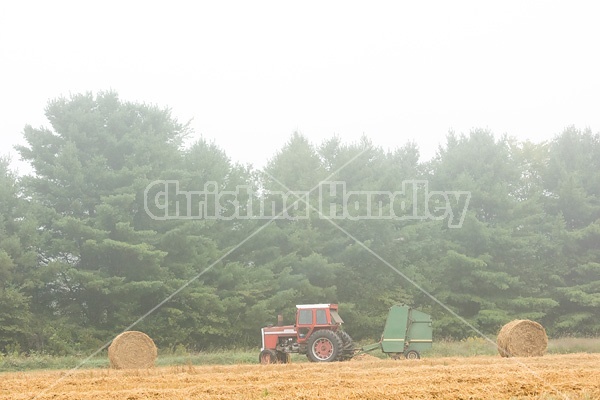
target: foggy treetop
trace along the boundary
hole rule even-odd
[[[198,278],[134,328],[148,333],[160,347],[186,346],[190,350],[260,344],[260,328],[274,321],[281,312],[290,323],[298,303],[338,303],[348,332],[356,339],[379,337],[389,306],[403,302],[433,315],[436,337],[460,338],[477,335],[422,292],[430,293],[481,331],[493,335],[507,321],[524,317],[542,323],[551,335],[600,335],[600,135],[570,127],[547,143],[521,142],[480,129],[461,136],[451,133],[432,161],[420,161],[417,146],[410,142],[388,153],[365,138],[359,143],[343,143],[337,136],[316,145],[296,132],[268,163],[264,172],[232,162],[220,148],[201,139],[189,146],[183,146],[190,127],[175,120],[168,109],[121,101],[114,92],[84,94],[49,101],[46,112],[49,127],[24,127],[25,145],[16,149],[34,171],[25,177],[14,174],[5,158],[0,164],[0,352],[27,351],[68,354],[97,349],[194,277]],[[292,218],[273,221],[257,218],[190,218],[152,219],[147,206],[149,184],[158,181],[177,181],[179,191],[203,192],[207,182],[217,182],[219,190],[233,192],[243,186],[244,215],[257,215],[261,204],[276,204],[278,213],[286,206],[273,197],[275,192],[310,191],[323,180],[344,182],[346,191],[403,192],[402,205],[384,196],[378,211],[398,218],[338,218],[334,222],[420,286],[419,290],[314,210],[322,209],[317,189],[308,198],[313,209],[303,204],[286,211]],[[468,204],[458,227],[433,204],[427,204],[427,192],[470,192]],[[339,192],[327,192],[327,209],[344,211],[344,196]],[[367,203],[358,200],[354,213],[365,216]],[[233,202],[224,202],[219,212],[235,212]],[[410,218],[413,212],[440,218]],[[404,184],[408,181],[426,182],[427,187]],[[171,202],[166,211],[175,211]]]

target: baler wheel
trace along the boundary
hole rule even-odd
[[[405,358],[409,360],[413,360],[420,359],[420,355],[418,351],[414,350],[410,350],[405,353]]]
[[[277,355],[275,351],[268,349],[262,350],[259,356],[259,360],[260,364],[266,365],[269,364],[274,364],[278,362]]]
[[[337,360],[338,357],[343,348],[343,343],[341,338],[334,331],[328,330],[318,330],[309,337],[308,342],[307,356],[311,362],[331,362]]]

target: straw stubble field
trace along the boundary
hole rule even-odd
[[[600,354],[570,354],[528,358],[512,359],[490,356],[459,358],[435,358],[412,361],[397,361],[366,358],[355,362],[324,364],[301,363],[282,365],[185,366],[156,368],[141,370],[113,370],[109,369],[79,370],[71,374],[65,371],[12,373],[0,374],[0,399],[65,399],[266,399],[298,398],[303,399],[327,398],[332,399],[397,399],[401,398],[436,399],[507,399],[528,398],[551,399],[600,399]]]

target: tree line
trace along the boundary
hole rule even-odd
[[[549,142],[531,143],[477,129],[465,134],[449,133],[433,159],[421,162],[418,147],[412,142],[387,152],[363,137],[358,143],[344,143],[336,136],[315,145],[296,132],[262,170],[232,162],[224,151],[202,138],[185,146],[191,128],[172,117],[170,110],[151,105],[122,101],[114,91],[52,99],[45,110],[50,127],[24,127],[25,144],[16,149],[33,171],[25,176],[16,175],[4,157],[0,164],[0,352],[41,352],[60,355],[93,351],[138,320],[134,328],[148,333],[162,349],[184,346],[190,350],[260,345],[260,328],[275,321],[279,313],[291,324],[297,303],[338,302],[347,330],[356,339],[379,338],[390,305],[405,303],[432,314],[437,338],[463,338],[476,333],[434,300],[432,296],[483,333],[494,334],[504,323],[520,317],[540,321],[551,335],[600,335],[600,135],[570,126]],[[205,214],[257,216],[285,212],[286,218],[204,218],[187,193],[201,193]],[[208,182],[217,183],[220,191],[239,195],[222,202],[208,202]],[[452,215],[442,206],[453,197],[427,197],[429,193],[450,193],[458,191],[469,193],[470,198],[456,197]],[[290,191],[304,192],[307,203],[284,200],[275,194]],[[177,189],[147,190],[155,182],[177,182]],[[185,218],[155,218],[148,201],[154,210]],[[375,193],[369,202],[358,194],[349,198],[342,193]],[[396,218],[346,218],[372,213]],[[382,194],[401,192],[400,202]],[[184,214],[189,201],[195,214]],[[342,187],[319,182],[344,182]]]

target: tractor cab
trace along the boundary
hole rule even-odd
[[[337,311],[338,309],[338,304],[310,304],[308,305],[297,305],[296,324],[295,326],[298,333],[298,343],[302,343],[306,341],[315,330],[323,329],[327,329],[335,331],[340,327],[343,322]]]

